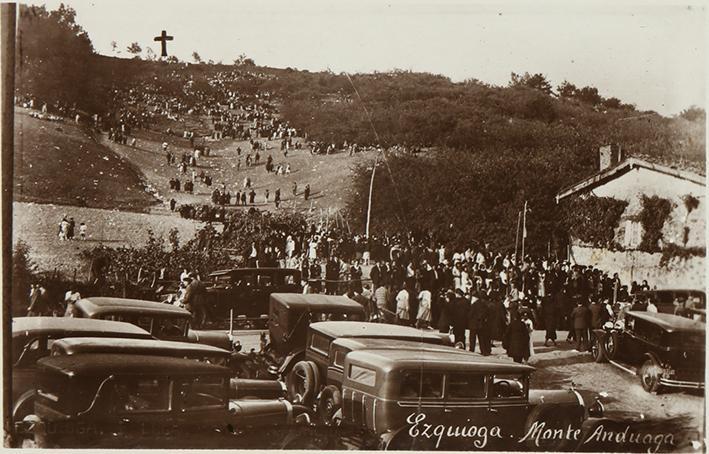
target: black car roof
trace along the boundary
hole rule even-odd
[[[89,317],[99,316],[105,314],[117,314],[154,315],[183,318],[191,318],[191,314],[187,310],[171,304],[143,300],[109,297],[90,297],[81,299],[74,304]]]
[[[363,306],[345,296],[314,294],[286,293],[272,293],[270,296],[271,300],[290,308],[300,308],[312,311],[326,310],[332,312],[335,308],[344,312],[363,312]]]
[[[231,355],[228,351],[214,346],[196,343],[160,340],[154,339],[129,339],[85,337],[70,337],[55,341],[52,348],[61,348],[68,354],[85,354],[96,353],[111,354],[116,353],[158,356],[185,357],[219,356],[223,357]]]
[[[148,355],[114,354],[80,354],[82,355],[51,356],[38,360],[37,365],[41,370],[53,372],[72,377],[85,377],[108,376],[113,374],[122,375],[154,375],[177,376],[202,375],[227,375],[231,372],[228,368],[189,359]]]
[[[14,317],[12,321],[12,337],[31,336],[42,334],[56,337],[58,335],[65,337],[89,336],[98,337],[124,337],[148,339],[153,338],[149,332],[131,323],[93,319],[61,317]]]
[[[476,357],[480,355],[463,349],[459,349],[449,345],[433,344],[416,341],[396,339],[393,343],[391,338],[373,337],[340,337],[332,341],[332,346],[341,346],[351,351],[357,350],[368,349],[374,350],[382,349],[386,350],[397,349],[427,352],[434,352],[455,353],[470,357]]]
[[[630,311],[626,314],[640,320],[644,320],[662,327],[665,331],[672,332],[682,331],[700,333],[705,334],[705,323],[680,316],[671,314],[639,311]]]

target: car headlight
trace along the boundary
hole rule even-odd
[[[603,417],[604,411],[604,407],[602,403],[599,399],[597,399],[589,406],[588,411],[589,418],[590,417],[600,418]]]

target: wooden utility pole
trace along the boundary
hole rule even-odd
[[[377,155],[372,171],[371,179],[370,183],[368,201],[368,205],[366,223],[366,227],[365,236],[369,239],[370,222],[371,216],[371,211],[373,191],[373,186],[375,175],[375,173],[378,161],[378,155]]]

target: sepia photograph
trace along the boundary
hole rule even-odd
[[[175,0],[29,0],[0,3],[3,279],[3,423],[5,448],[135,450],[153,449],[699,453],[706,453],[706,175],[707,3],[654,1],[322,0]]]

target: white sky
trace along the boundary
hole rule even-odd
[[[565,78],[578,86],[595,85],[603,96],[614,97],[670,116],[691,105],[705,106],[706,85],[707,17],[704,3],[656,1],[621,2],[583,1],[520,1],[390,0],[279,1],[273,0],[179,0],[169,1],[126,0],[64,1],[77,10],[77,20],[88,32],[98,53],[111,55],[111,41],[116,41],[126,57],[125,46],[134,41],[159,53],[159,44],[151,39],[164,29],[176,39],[168,44],[168,52],[190,62],[194,50],[205,60],[230,62],[243,52],[258,64],[275,67],[356,72],[384,71],[395,68],[444,74],[457,82],[471,77],[497,85],[507,84],[511,72],[543,72],[555,87]],[[60,1],[36,1],[54,10]]]

